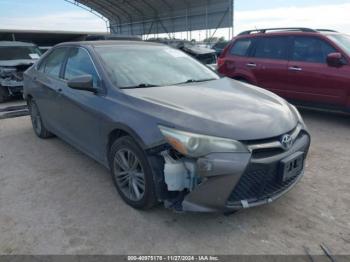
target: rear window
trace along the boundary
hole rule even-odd
[[[264,37],[258,39],[255,53],[255,57],[260,58],[270,59],[283,60],[287,60],[288,37]]]
[[[250,48],[252,43],[252,39],[241,39],[236,41],[231,49],[230,53],[233,55],[238,56],[248,56],[248,52]]]

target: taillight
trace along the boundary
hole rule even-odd
[[[225,63],[225,59],[224,58],[220,56],[218,59],[218,68],[221,68]]]

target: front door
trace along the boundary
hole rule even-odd
[[[293,43],[291,59],[288,65],[289,77],[288,97],[294,100],[301,101],[306,103],[344,107],[346,103],[349,78],[345,72],[347,69],[348,65],[341,67],[332,67],[327,64],[327,57],[329,53],[339,52],[330,44],[321,38],[309,36],[298,36],[293,38]]]
[[[100,134],[100,123],[103,116],[102,112],[98,110],[103,102],[104,97],[101,95],[86,91],[76,90],[69,88],[67,84],[66,84],[62,92],[62,100],[61,98],[62,111],[64,115],[63,123],[67,132],[67,136],[71,143],[75,144],[79,148],[85,152],[98,159],[101,158],[100,152],[103,151]],[[64,74],[64,79],[68,81],[76,77],[83,75],[92,75],[94,82],[94,86],[96,89],[100,89],[101,81],[92,59],[86,49],[73,47],[68,56]]]

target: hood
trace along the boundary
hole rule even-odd
[[[37,60],[26,59],[23,59],[19,60],[0,60],[0,66],[4,67],[8,67],[25,66],[29,66],[34,64]]]
[[[281,98],[263,89],[226,78],[202,83],[195,83],[183,85],[149,88],[143,88],[124,90],[126,94],[134,98],[141,99],[151,104],[138,109],[160,118],[160,124],[188,131],[203,134],[229,138],[239,140],[255,140],[276,137],[286,133],[294,129],[298,122],[298,118],[291,110],[288,103]]]

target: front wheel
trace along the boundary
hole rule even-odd
[[[155,206],[158,202],[156,197],[152,171],[148,162],[146,154],[131,137],[126,136],[118,139],[114,142],[111,148],[109,157],[112,175],[117,190],[124,201],[129,205],[137,209],[149,209]]]
[[[31,118],[31,120],[33,128],[34,131],[37,136],[44,139],[49,138],[53,136],[53,134],[46,129],[43,123],[39,109],[37,105],[34,100],[30,100],[28,103],[29,110]]]

